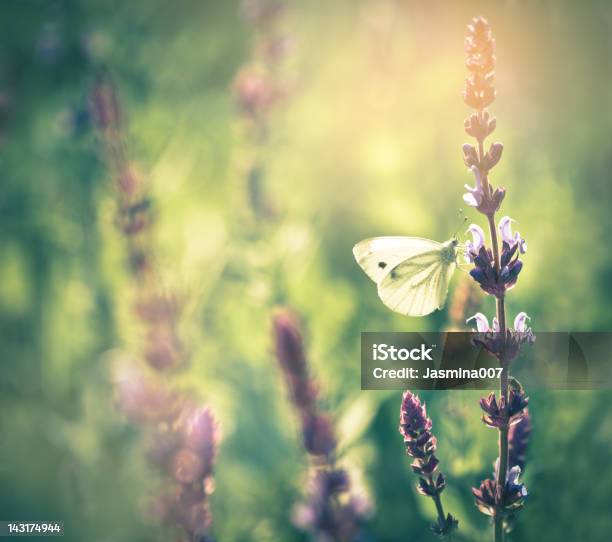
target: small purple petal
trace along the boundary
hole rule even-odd
[[[482,181],[480,172],[477,166],[473,165],[470,169],[474,175],[475,179],[475,186],[476,190],[482,193]]]
[[[506,268],[508,271],[506,276],[502,270],[502,278],[504,282],[506,282],[508,286],[515,284],[519,274],[522,269],[523,263],[519,260],[517,260],[511,264]]]
[[[479,312],[474,315],[466,320],[466,323],[468,323],[472,320],[476,320],[477,332],[486,332],[490,331],[489,322],[486,316],[482,313]]]
[[[502,246],[501,265],[503,267],[508,265],[515,254],[517,250],[519,245],[516,244],[511,247],[508,243],[504,242]]]
[[[464,201],[469,205],[474,207],[478,207],[482,203],[484,195],[482,184],[482,180],[480,172],[477,166],[473,165],[470,169],[474,175],[475,179],[475,187],[472,187],[466,184],[465,187],[468,193],[463,195]]]
[[[468,206],[476,207],[480,204],[476,198],[472,193],[467,193],[463,195],[463,199]]]
[[[526,332],[528,328],[527,321],[531,319],[525,312],[521,312],[514,318],[514,330],[518,332]]]
[[[482,284],[485,278],[484,273],[480,268],[474,268],[469,271],[469,273],[475,281],[481,284]]]
[[[512,233],[511,223],[514,221],[509,216],[505,216],[500,219],[498,227],[501,235],[502,240],[512,246],[515,244],[515,240]]]
[[[470,224],[470,225],[465,233],[471,233],[473,240],[469,245],[470,247],[470,251],[478,254],[480,250],[484,245],[485,241],[485,236],[484,232],[482,228],[476,224]]]
[[[494,317],[492,321],[492,326],[491,330],[494,332],[499,332],[500,330],[499,322],[497,318],[498,317]]]
[[[514,485],[517,485],[519,476],[521,472],[521,468],[517,465],[518,466],[513,466],[507,473],[507,483]]]

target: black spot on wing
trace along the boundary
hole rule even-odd
[[[378,267],[381,269],[385,269],[387,267],[387,263],[383,261],[379,261],[381,262],[378,262]]]

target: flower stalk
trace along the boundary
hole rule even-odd
[[[479,313],[467,320],[476,319],[477,328],[473,342],[496,356],[502,369],[500,380],[499,401],[493,393],[481,401],[481,407],[485,413],[483,420],[485,424],[498,430],[498,457],[493,479],[482,482],[479,488],[473,490],[479,510],[494,517],[494,541],[503,542],[509,521],[522,506],[526,490],[518,481],[520,465],[514,465],[509,468],[510,432],[513,425],[524,419],[528,400],[521,387],[510,389],[510,363],[518,356],[521,344],[534,342],[534,335],[526,324],[528,317],[524,312],[516,316],[513,330],[508,329],[505,302],[507,291],[515,286],[523,265],[519,257],[526,252],[526,244],[517,231],[514,235],[511,228],[512,220],[505,215],[497,224],[496,217],[506,193],[503,187],[494,188],[489,179],[490,170],[501,160],[503,149],[502,143],[494,143],[485,152],[485,140],[495,130],[496,121],[487,110],[497,96],[494,85],[495,43],[488,22],[481,16],[471,20],[465,42],[466,66],[469,72],[463,95],[465,103],[476,111],[464,122],[466,133],[476,139],[476,146],[468,144],[463,145],[464,161],[474,176],[475,186],[466,185],[467,192],[464,196],[464,201],[486,217],[491,248],[485,247],[484,232],[475,223],[468,229],[474,240],[466,244],[466,260],[475,266],[469,273],[486,294],[495,296],[496,302],[496,316],[490,329],[487,318]]]

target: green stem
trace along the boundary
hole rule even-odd
[[[445,526],[446,522],[446,517],[443,508],[440,496],[440,494],[437,490],[432,497],[436,507],[438,518],[438,523],[441,528]],[[435,487],[433,479],[433,475],[428,475],[428,481],[431,487]]]
[[[503,525],[501,521],[495,521],[494,530],[495,528],[494,534],[495,534],[494,538],[495,542],[504,542],[505,535],[504,534]]]
[[[499,465],[496,482],[502,489],[502,502],[504,498],[504,493],[508,467],[508,452],[509,448],[508,435],[509,430],[507,416],[505,416],[504,425],[499,428],[498,442],[499,456]],[[499,273],[501,268],[500,261],[499,247],[494,213],[487,216],[490,232],[496,271]],[[505,345],[502,350],[500,362],[502,369],[500,381],[500,396],[503,400],[506,410],[507,408],[509,373],[509,367],[504,358]],[[496,298],[496,309],[500,332],[503,333],[504,343],[507,336],[505,305],[505,298],[502,296]],[[502,516],[497,509],[494,519],[495,538],[495,542],[503,542],[505,537]]]

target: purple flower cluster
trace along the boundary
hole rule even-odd
[[[521,312],[515,317],[513,329],[506,329],[505,334],[501,332],[497,318],[495,316],[490,327],[487,317],[482,313],[478,313],[467,319],[466,323],[475,320],[477,328],[472,330],[475,332],[472,341],[474,345],[483,347],[501,361],[509,362],[515,359],[519,355],[522,344],[533,344],[535,337],[532,330],[527,324],[529,317],[525,312]]]
[[[498,227],[502,241],[502,250],[498,269],[492,250],[485,247],[485,237],[482,228],[474,223],[469,226],[468,232],[472,234],[473,240],[466,243],[465,259],[469,263],[473,263],[475,267],[469,272],[472,277],[486,293],[500,298],[517,283],[518,276],[524,266],[518,255],[526,253],[527,245],[518,232],[513,234],[511,227],[512,218],[505,216],[500,221]]]
[[[519,480],[521,470],[519,466],[514,466],[507,473],[505,485],[500,485],[496,480],[497,475],[492,479],[486,479],[482,481],[478,488],[472,488],[472,492],[475,497],[477,508],[483,513],[490,516],[501,515],[504,519],[513,518],[515,513],[519,511],[523,506],[527,491],[524,485]]]
[[[474,158],[472,153],[476,152],[474,147],[468,144],[464,144],[464,163],[471,164],[470,171],[474,174],[476,186],[472,187],[466,183],[464,186],[467,191],[463,196],[464,201],[469,205],[484,214],[491,214],[496,212],[499,208],[505,196],[505,190],[502,186],[493,190],[490,184],[484,182],[480,167],[492,168],[501,158],[501,149],[503,148],[500,143],[496,143],[496,150],[492,147],[488,153],[482,158],[482,166],[480,166],[481,162],[477,162],[479,166],[475,165]]]
[[[492,391],[486,398],[480,399],[480,406],[484,413],[482,420],[488,427],[497,428],[509,425],[511,426],[522,420],[525,415],[525,409],[530,399],[523,392],[519,391],[511,390],[507,402],[504,397],[500,397],[499,402]]]
[[[425,404],[422,404],[418,396],[407,390],[403,394],[400,412],[399,432],[403,436],[407,454],[414,459],[411,465],[414,472],[419,475],[419,480],[416,486],[419,494],[433,498],[438,509],[438,522],[431,526],[433,531],[441,535],[446,535],[458,526],[457,520],[450,513],[445,517],[441,506],[440,495],[446,486],[446,479],[443,473],[438,473],[437,477],[433,477],[440,463],[435,454],[437,447],[437,438],[431,433],[432,423],[428,417]]]

